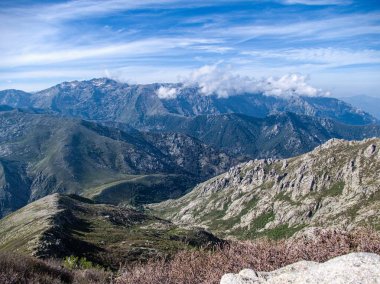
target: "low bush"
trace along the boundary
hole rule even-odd
[[[88,260],[84,257],[79,258],[79,257],[71,255],[64,258],[63,265],[67,268],[72,270],[73,269],[100,269],[102,268],[98,265],[93,264],[92,262]]]

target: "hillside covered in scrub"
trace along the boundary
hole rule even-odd
[[[366,252],[380,254],[380,236],[378,232],[367,230],[355,230],[350,232],[335,230],[316,230],[311,234],[307,234],[293,239],[276,241],[270,240],[260,240],[240,242],[231,242],[227,245],[214,250],[197,249],[179,251],[170,258],[160,258],[151,260],[145,263],[126,264],[113,271],[109,271],[93,265],[83,265],[79,263],[72,265],[66,261],[54,260],[39,260],[33,257],[12,253],[0,252],[0,283],[9,284],[14,283],[79,284],[106,284],[110,283],[125,284],[147,284],[156,283],[179,284],[197,283],[218,284],[225,273],[237,273],[243,269],[250,268],[256,271],[273,271],[282,267],[301,261],[325,262],[335,257],[355,252]],[[292,273],[303,271],[293,266]]]
[[[164,257],[174,253],[179,250],[216,244],[222,242],[217,238],[203,230],[189,229],[183,229],[167,221],[133,210],[105,204],[95,204],[90,200],[74,195],[69,196],[57,194],[53,194],[33,202],[0,220],[0,251],[14,252],[32,255],[42,258],[62,258],[72,255],[83,257],[95,263],[105,267],[118,268],[120,263],[142,261],[156,257]]]
[[[232,168],[227,172],[199,185],[186,195],[180,198],[149,206],[154,212],[179,224],[201,226],[221,236],[249,239],[265,236],[276,239],[290,236],[307,227],[338,227],[348,229],[365,226],[380,230],[380,139],[374,138],[360,141],[331,140],[308,153],[297,157],[281,160],[268,159],[251,161]]]

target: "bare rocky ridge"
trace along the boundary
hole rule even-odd
[[[188,194],[177,200],[171,200],[158,204],[150,206],[152,210],[177,223],[201,226],[221,235],[242,238],[252,238],[265,235],[274,238],[288,237],[307,227],[338,227],[349,230],[362,226],[370,226],[378,230],[380,225],[380,139],[374,138],[361,141],[348,141],[333,139],[306,154],[293,158],[281,160],[268,159],[251,161],[232,168],[226,173],[211,179],[197,186]]]
[[[352,253],[347,255],[337,257],[324,263],[319,263],[308,261],[301,261],[271,272],[256,272],[250,269],[244,269],[238,274],[225,274],[221,279],[220,284],[282,284],[284,283],[299,284],[307,283],[312,284],[343,284],[350,283],[373,284],[380,283],[380,255],[369,253]]]

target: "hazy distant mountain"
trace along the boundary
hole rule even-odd
[[[345,123],[358,125],[374,123],[376,119],[367,113],[359,110],[340,100],[327,97],[293,97],[287,98],[268,96],[261,94],[244,94],[221,98],[213,95],[209,96],[202,95],[198,87],[186,87],[180,84],[164,84],[130,85],[103,78],[86,81],[80,81],[66,82],[33,94],[28,97],[24,92],[12,90],[0,91],[0,102],[15,107],[30,107],[46,109],[50,109],[67,116],[79,117],[88,120],[121,122],[130,124],[138,128],[150,127],[146,123],[146,119],[158,115],[172,115],[189,117],[200,115],[232,113],[237,113],[257,117],[264,117],[270,114],[286,111],[312,116],[330,118]],[[161,86],[176,89],[177,97],[170,99],[160,99],[156,93]]]
[[[103,197],[109,202],[139,204],[161,200],[181,195],[195,183],[220,173],[230,167],[233,160],[228,155],[202,143],[200,141],[182,134],[161,134],[133,132],[128,134],[119,130],[84,121],[40,114],[36,114],[15,110],[0,111],[0,217],[32,201],[54,192],[79,193],[101,201]],[[116,201],[111,198],[115,188],[119,193]]]
[[[0,91],[0,105],[8,105],[13,107],[26,108],[30,107],[32,104],[31,100],[33,95],[29,93],[23,91],[11,89],[10,90]]]
[[[294,114],[289,112],[284,112],[261,118],[257,118],[240,114],[206,115],[201,115],[187,118],[170,116],[156,117],[147,120],[148,124],[161,131],[174,131],[192,136],[211,146],[222,149],[236,155],[243,155],[252,158],[285,157],[289,157],[301,154],[311,150],[323,143],[332,138],[340,138],[350,140],[354,139],[359,140],[372,137],[380,137],[380,125],[369,125],[361,126],[344,124],[330,119],[320,118]]]
[[[380,98],[378,97],[364,96],[366,95],[359,95],[361,96],[356,96],[340,98],[344,101],[372,115],[375,117],[379,120],[380,120]]]

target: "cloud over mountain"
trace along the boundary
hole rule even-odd
[[[280,77],[269,77],[260,79],[256,79],[253,77],[236,74],[232,72],[231,68],[223,66],[219,64],[214,65],[206,65],[192,72],[187,78],[183,78],[184,84],[188,86],[194,85],[199,87],[202,94],[207,96],[210,95],[216,95],[221,98],[224,98],[235,95],[240,95],[246,93],[262,93],[269,96],[324,96],[330,94],[314,87],[308,84],[308,76],[292,73],[294,74],[287,74]],[[158,92],[159,97],[174,98],[176,92],[173,90],[161,89],[161,87]]]
[[[161,86],[156,92],[157,96],[161,99],[172,99],[176,98],[178,93],[178,89],[177,88],[173,88]]]

